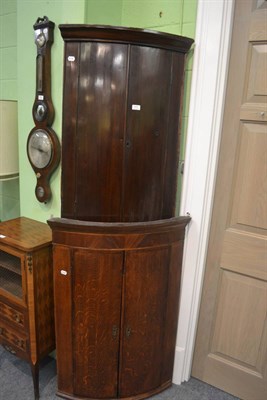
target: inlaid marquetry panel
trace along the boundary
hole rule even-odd
[[[0,301],[0,315],[4,317],[6,319],[17,325],[17,327],[21,328],[19,327],[25,328],[26,312],[10,306],[5,303],[6,302]]]
[[[27,334],[22,330],[23,331],[17,330],[15,330],[13,326],[12,329],[9,324],[6,324],[0,317],[0,343],[5,345],[8,346],[6,347],[11,346],[7,349],[15,355],[17,350],[25,352],[25,353],[28,352],[29,345],[28,340]],[[26,353],[25,356],[26,358]]]
[[[233,359],[235,363],[240,363],[250,367],[254,370],[260,373],[263,368],[261,356],[266,348],[266,313],[267,291],[267,283],[263,281],[240,275],[227,271],[222,271],[221,282],[221,287],[218,302],[217,314],[212,345],[212,352]]]

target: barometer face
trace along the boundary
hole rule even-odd
[[[29,159],[33,166],[38,169],[42,169],[47,167],[52,159],[53,151],[52,141],[51,140],[48,133],[44,130],[40,129],[35,129],[29,137],[27,149]]]

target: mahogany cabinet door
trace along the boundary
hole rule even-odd
[[[157,247],[150,249],[139,250],[126,252],[125,261],[125,274],[122,330],[119,385],[119,393],[120,397],[128,397],[137,395],[143,393],[147,393],[161,386],[161,378],[162,362],[164,347],[164,334],[168,293],[169,271],[168,271],[170,252],[169,246],[164,247]]]
[[[184,54],[174,54],[170,51],[157,48],[141,46],[131,46],[130,55],[129,81],[125,154],[124,173],[124,221],[130,222],[137,221],[150,221],[173,216],[176,186],[178,151],[178,124],[180,107],[179,103],[182,86]],[[170,171],[168,157],[173,162]],[[171,176],[172,182],[166,182]]]
[[[67,43],[65,55],[64,111],[63,126],[62,183],[62,217],[99,221],[121,221],[122,203],[122,196],[123,156],[127,81],[128,45],[109,43],[85,42],[83,43]]]
[[[73,342],[74,395],[81,397],[98,398],[117,398],[117,392],[120,323],[123,258],[123,252],[77,250],[73,254],[73,270],[72,274],[73,296],[73,324],[72,328]]]
[[[77,108],[79,92],[79,71],[80,49],[79,43],[65,43],[64,80],[63,108],[62,153],[61,161],[62,163],[61,191],[61,216],[67,218],[75,218],[76,202],[76,169],[75,165],[76,159],[77,112]]]

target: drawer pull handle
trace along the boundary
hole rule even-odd
[[[12,354],[16,355],[16,351],[11,348],[10,346],[4,345],[4,348],[9,352]]]
[[[18,323],[22,323],[20,316],[18,314],[14,314],[13,316],[14,320]]]
[[[23,350],[24,346],[24,341],[20,339],[18,339],[16,343],[18,347],[22,348]]]

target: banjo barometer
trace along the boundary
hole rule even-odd
[[[35,189],[35,195],[40,202],[46,202],[51,198],[50,177],[57,167],[60,160],[60,144],[57,135],[51,127],[54,119],[54,109],[51,97],[51,47],[53,43],[53,39],[54,23],[45,16],[42,18],[38,18],[34,25],[35,43],[37,47],[36,68],[36,93],[32,111],[33,118],[35,126],[29,134],[27,144],[27,152],[28,158],[36,176],[37,182]]]

